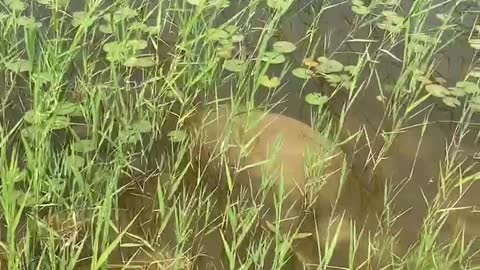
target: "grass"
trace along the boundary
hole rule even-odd
[[[383,214],[380,219],[382,225],[372,237],[369,252],[384,255],[390,269],[478,269],[475,259],[475,217],[462,202],[475,203],[475,195],[465,187],[479,179],[478,169],[470,156],[465,158],[463,145],[476,130],[475,116],[480,112],[478,47],[480,36],[477,3],[468,0],[448,1],[419,0],[325,1],[321,4],[290,0],[246,1],[208,0],[142,1],[86,1],[85,8],[71,11],[77,1],[59,0],[7,0],[0,3],[0,111],[0,269],[78,269],[107,269],[108,263],[127,267],[130,259],[125,254],[140,260],[157,260],[160,269],[185,269],[221,249],[226,269],[256,268],[291,269],[292,239],[307,237],[304,233],[282,235],[280,228],[283,206],[275,209],[276,221],[263,231],[258,220],[262,214],[260,206],[250,203],[252,195],[242,191],[237,197],[231,195],[235,176],[229,176],[229,190],[214,191],[201,184],[185,193],[185,179],[198,182],[210,176],[194,175],[190,170],[191,139],[182,125],[196,109],[196,102],[216,108],[222,102],[230,103],[233,108],[261,109],[279,111],[293,100],[310,113],[309,119],[316,130],[330,139],[332,148],[340,145],[351,159],[367,167],[354,167],[354,175],[363,181],[373,179],[383,192],[378,195]],[[404,206],[408,199],[399,189],[402,185],[410,192],[415,192],[425,211],[411,221],[421,225],[418,244],[400,257],[390,252],[392,238],[383,236],[397,233],[396,222],[402,217],[395,205]],[[436,72],[444,49],[465,42],[472,58],[459,81],[446,81]],[[439,126],[433,116],[440,108],[454,116],[451,134],[434,136],[429,130]],[[327,223],[332,229],[319,269],[326,269],[342,228],[332,220]],[[340,32],[325,19],[339,9],[351,11],[348,31]],[[305,12],[312,17],[300,39],[292,39],[297,30],[289,31],[288,22],[298,23]],[[443,155],[425,158],[422,145],[432,143]],[[326,159],[312,159],[311,175],[320,175]],[[414,168],[416,163],[436,171],[427,172],[433,184]],[[368,118],[369,107],[381,108],[379,120]],[[382,71],[387,66],[391,67],[394,78],[388,85]],[[353,258],[358,241],[352,240],[348,257]],[[308,194],[316,194],[322,186],[311,183]],[[198,242],[206,240],[207,251],[199,249]],[[341,173],[346,177],[348,164],[346,159]],[[268,184],[258,192],[265,199]],[[376,105],[365,103],[363,96],[368,96]],[[277,199],[281,205],[285,194],[279,193]],[[85,249],[89,250],[90,260],[84,260]],[[363,228],[354,228],[351,235],[356,235]],[[209,243],[216,232],[218,242]],[[138,187],[129,193],[132,182]],[[408,165],[413,167],[397,173]]]

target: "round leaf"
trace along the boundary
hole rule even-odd
[[[68,127],[70,124],[70,118],[65,116],[55,116],[50,119],[50,128],[53,130],[63,129]]]
[[[238,43],[243,41],[245,37],[244,35],[240,34],[234,34],[233,36],[232,34],[231,41],[234,43]]]
[[[274,77],[269,78],[268,76],[264,75],[259,78],[259,83],[264,86],[268,88],[274,88],[279,86],[281,82],[279,78],[274,76]]]
[[[271,64],[280,64],[286,61],[286,59],[284,55],[280,53],[276,52],[265,52],[262,58],[263,61],[268,62]]]
[[[327,102],[329,98],[318,93],[310,93],[306,95],[305,100],[308,104],[317,106],[321,106]]]
[[[224,40],[228,38],[229,36],[229,34],[224,30],[216,28],[211,28],[207,30],[207,37],[209,40],[216,41]]]
[[[448,90],[443,86],[436,84],[430,84],[425,86],[425,90],[432,95],[436,97],[442,97],[442,98],[448,95]]]
[[[241,60],[237,59],[230,59],[225,61],[223,66],[224,68],[225,69],[232,72],[241,72],[244,68],[245,62]]]
[[[110,24],[101,24],[99,27],[100,32],[107,34],[112,34],[114,32],[113,29]]]
[[[68,157],[67,158],[67,164],[72,167],[77,168],[78,168],[82,167],[85,163],[85,159],[83,157],[76,155],[72,155]]]
[[[460,81],[462,82],[457,82],[456,87],[461,88],[467,93],[472,94],[478,93],[480,92],[480,88],[479,87],[476,83],[469,81]]]
[[[181,130],[173,130],[168,133],[168,138],[169,136],[170,141],[175,142],[180,142],[184,140],[187,136],[185,131]]]
[[[448,106],[451,107],[455,108],[456,107],[460,105],[460,101],[456,98],[452,97],[444,97],[442,100],[443,103]]]
[[[147,48],[147,41],[143,40],[139,40],[135,39],[136,40],[128,40],[126,44],[127,46],[135,51],[140,50]]]
[[[274,51],[280,53],[290,53],[296,50],[296,46],[292,43],[287,41],[277,41],[272,46]]]
[[[296,68],[292,70],[292,74],[296,77],[302,79],[310,79],[314,74],[314,72],[308,69],[302,68]]]
[[[476,78],[480,78],[480,67],[476,67],[471,70],[473,71],[470,71],[469,76]]]
[[[150,57],[129,57],[124,63],[125,66],[130,67],[138,67],[145,68],[153,66],[156,64],[155,60],[154,60]]]
[[[342,71],[344,67],[343,68],[343,64],[338,61],[334,60],[328,60],[326,61],[325,61],[318,66],[316,68],[317,71],[321,73],[333,73]]]
[[[31,69],[31,64],[28,60],[22,59],[11,62],[7,62],[6,64],[6,68],[12,71],[17,73],[30,71]]]
[[[136,131],[140,133],[147,133],[151,131],[152,127],[152,125],[146,120],[140,120],[132,125],[132,128]]]
[[[80,153],[85,153],[94,151],[96,148],[95,142],[92,140],[87,139],[85,140],[81,140],[73,144],[73,146],[72,146],[74,151]]]
[[[303,65],[304,65],[310,68],[311,67],[315,67],[319,65],[318,61],[317,63],[313,58],[305,58],[303,61]]]

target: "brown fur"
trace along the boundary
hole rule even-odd
[[[194,155],[197,155],[195,167],[206,174],[205,180],[219,191],[220,197],[228,191],[227,181],[229,173],[237,188],[246,188],[255,195],[261,190],[263,176],[273,177],[275,191],[283,179],[285,194],[289,195],[285,198],[282,218],[290,220],[281,226],[282,234],[299,228],[301,232],[313,232],[314,236],[301,239],[294,243],[293,249],[300,260],[306,263],[319,264],[317,239],[321,245],[325,244],[328,232],[327,225],[332,218],[338,218],[344,212],[345,216],[337,244],[340,248],[336,250],[331,265],[348,267],[348,249],[350,241],[350,232],[349,219],[356,220],[359,232],[368,214],[368,197],[360,181],[351,175],[342,183],[342,167],[346,157],[339,148],[335,148],[327,139],[302,122],[282,115],[257,111],[234,112],[228,107],[222,107],[216,112],[200,111],[186,122],[186,126],[200,137],[196,137]],[[274,219],[274,192],[269,192],[264,205],[267,214],[264,221],[272,223]],[[312,154],[313,161],[325,161],[325,170],[307,171],[306,168],[311,167],[308,156]],[[366,241],[360,241],[356,265],[366,258],[368,245]],[[322,188],[313,188],[309,185],[323,180]],[[280,146],[275,154],[275,144],[280,141]],[[318,226],[319,231],[313,230],[315,221]],[[330,234],[334,233],[336,226],[330,228]],[[221,159],[220,153],[224,153],[225,159]],[[233,194],[238,193],[238,189],[234,189]],[[373,218],[367,222],[373,224]],[[313,220],[311,214],[316,214]],[[223,170],[226,166],[230,170]],[[307,207],[310,203],[314,207]],[[300,223],[305,218],[306,222]]]

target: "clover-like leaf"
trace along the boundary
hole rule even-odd
[[[328,100],[328,97],[322,95],[318,93],[310,93],[305,96],[305,100],[308,104],[317,106],[321,106],[325,104]]]

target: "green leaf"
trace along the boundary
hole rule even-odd
[[[327,59],[326,61],[319,61],[320,63],[321,64],[316,67],[315,66],[316,71],[322,73],[333,73],[342,71],[344,67],[343,64],[338,61],[334,60]]]
[[[234,34],[233,36],[232,34],[231,41],[234,43],[238,43],[243,41],[245,37],[244,35],[240,34]]]
[[[150,57],[130,57],[124,62],[124,66],[131,67],[138,67],[145,68],[150,67],[156,65],[156,62]]]
[[[61,115],[64,116],[68,115],[81,111],[81,107],[78,104],[70,102],[65,102],[60,104],[59,104],[54,113],[57,115]]]
[[[187,0],[187,4],[188,3],[195,6],[201,5],[199,4],[204,0]]]
[[[245,62],[241,60],[237,59],[229,59],[224,62],[223,68],[229,71],[234,72],[239,72],[243,71],[245,66]]]
[[[87,13],[82,11],[77,11],[79,12],[73,12],[72,16],[73,18],[71,23],[73,27],[76,27],[81,25],[84,27],[89,27],[94,23],[94,19],[90,17],[87,17],[88,14]]]
[[[469,42],[470,46],[474,49],[476,50],[480,50],[480,39],[470,39]]]
[[[279,86],[281,82],[279,78],[275,76],[274,76],[270,78],[268,76],[264,75],[259,78],[259,83],[264,86],[268,88],[274,88]]]
[[[277,41],[272,46],[274,51],[281,54],[282,53],[290,53],[296,50],[296,46],[292,43],[287,41]]]
[[[369,12],[371,12],[369,8],[365,6],[352,6],[351,10],[355,13],[359,15],[367,15],[371,13]]]
[[[147,48],[148,45],[146,40],[139,40],[135,39],[133,40],[129,40],[126,42],[126,46],[130,48],[135,51],[142,50],[146,48]]]
[[[345,71],[351,74],[351,75],[355,75],[356,73],[356,66],[354,65],[350,65],[348,66],[344,66],[344,71]]]
[[[168,133],[168,138],[169,136],[170,141],[175,142],[180,142],[184,140],[187,136],[185,131],[183,130],[173,130]]]
[[[26,123],[33,124],[35,121],[35,112],[32,110],[27,111],[24,115],[23,118],[23,119]]]
[[[458,97],[462,97],[466,95],[466,92],[461,88],[455,87],[451,87],[453,88],[449,88],[449,95],[455,96]]]
[[[452,97],[444,97],[442,100],[443,103],[448,106],[451,107],[455,108],[456,107],[460,105],[460,101],[456,98]]]
[[[19,16],[21,17],[17,18],[17,22],[19,25],[31,30],[34,29],[40,28],[42,26],[41,22],[36,22],[34,17]]]
[[[207,30],[207,38],[212,41],[218,41],[228,39],[229,35],[226,31],[218,28],[211,28]]]
[[[31,62],[25,59],[21,59],[12,62],[8,62],[5,64],[6,68],[12,71],[17,73],[26,72],[31,70]]]
[[[160,31],[160,27],[156,26],[147,26],[143,31],[151,35],[157,35]]]
[[[476,67],[474,68],[469,72],[469,76],[476,78],[480,78],[480,67]]]
[[[286,61],[286,59],[284,55],[280,53],[276,52],[265,52],[262,58],[262,61],[268,62],[271,64],[280,64]]]
[[[479,87],[476,83],[469,81],[459,81],[461,82],[457,82],[456,87],[461,88],[467,93],[470,94],[480,93],[480,89]]]
[[[111,24],[107,23],[108,24],[101,24],[99,27],[99,31],[106,34],[112,34],[114,32],[112,27]]]
[[[114,12],[113,16],[114,22],[118,22],[123,20],[132,18],[138,15],[138,12],[128,7],[124,7]]]
[[[144,31],[142,30],[146,29],[147,25],[141,22],[137,22],[139,21],[135,22],[134,22],[128,26],[128,29],[131,31]]]
[[[136,132],[143,133],[147,133],[151,131],[152,127],[152,126],[149,121],[145,120],[141,120],[137,122],[135,122],[132,126],[132,127]]]
[[[228,32],[229,34],[233,34],[237,32],[239,28],[236,25],[230,24],[226,26],[225,26],[224,30]]]
[[[425,90],[432,95],[436,97],[440,97],[442,98],[449,94],[449,91],[443,86],[436,84],[430,84],[425,86]]]
[[[273,9],[281,10],[281,11],[285,10],[289,7],[290,3],[288,0],[267,0],[267,6],[268,6]]]
[[[76,168],[81,168],[85,163],[85,159],[83,157],[76,155],[72,155],[68,156],[66,161],[69,166]]]
[[[68,127],[70,125],[70,121],[69,117],[63,116],[54,116],[49,120],[50,128],[53,130],[63,129]]]
[[[325,104],[328,100],[328,97],[322,95],[318,93],[310,93],[306,95],[305,100],[308,104],[317,106],[321,106]]]
[[[26,8],[26,4],[19,0],[13,0],[8,4],[9,8],[13,11],[24,11]]]
[[[302,79],[310,79],[314,74],[314,72],[308,69],[302,68],[296,68],[292,70],[292,74],[296,77]]]
[[[97,147],[94,141],[89,139],[84,139],[86,140],[81,140],[77,142],[74,143],[73,146],[72,145],[74,151],[78,153],[86,153],[94,151]]]

